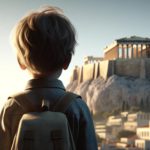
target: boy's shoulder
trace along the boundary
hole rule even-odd
[[[20,99],[24,97],[26,97],[24,96],[28,93],[26,91],[22,91],[20,92],[14,93],[8,96],[7,100],[4,102],[4,104],[3,108],[7,109],[7,108],[11,109],[11,107],[14,107],[15,108],[19,106],[19,105],[18,100]],[[18,99],[17,101],[16,99],[17,99]]]
[[[8,118],[13,115],[22,115],[24,111],[23,111],[22,107],[20,107],[15,98],[15,96],[23,95],[26,93],[24,92],[18,92],[18,93],[10,95],[4,103],[4,104],[1,110],[1,116],[3,114],[4,115],[8,117]]]
[[[8,96],[8,101],[15,101],[15,100],[16,97],[20,97],[26,95],[27,93],[25,90],[23,91],[17,92],[12,94]]]
[[[9,95],[5,104],[10,105],[10,106],[16,104],[18,104],[18,100],[15,99],[20,99],[24,97],[26,97],[24,96],[28,93],[26,91],[22,91],[20,92],[19,92]]]
[[[32,102],[32,97],[30,100],[29,96],[30,94],[32,95],[31,93],[25,90],[25,91],[18,92],[9,96],[7,101],[6,101],[4,105],[5,109],[9,108],[11,111],[11,109],[13,110],[20,111],[24,109],[23,105],[26,105],[26,100],[29,101],[31,100]],[[82,112],[85,112],[88,108],[86,103],[82,98],[82,97],[76,94],[69,92],[70,96],[71,95],[73,94],[74,96],[72,97],[73,99],[66,110],[65,113],[69,113],[78,114]]]
[[[86,116],[90,114],[89,109],[85,101],[85,100],[82,99],[82,97],[76,97],[78,98],[74,99],[75,100],[71,103],[66,111],[66,115],[67,113],[70,117],[70,114],[72,117],[72,115],[77,117],[82,116]]]

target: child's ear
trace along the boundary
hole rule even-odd
[[[65,71],[68,67],[71,61],[72,56],[70,54],[65,61],[63,65],[63,68]]]
[[[19,65],[22,70],[25,70],[26,68],[26,66],[25,65],[21,63],[20,59],[17,57],[17,60]]]

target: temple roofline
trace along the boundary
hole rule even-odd
[[[123,43],[146,43],[144,44],[150,43],[150,38],[145,37],[147,38],[145,38],[137,36],[130,36],[132,37],[127,38],[129,37],[119,38],[121,39],[116,39],[116,40],[118,44]]]

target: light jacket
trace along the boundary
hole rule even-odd
[[[80,98],[78,98],[72,102],[69,106],[65,113],[67,117],[70,126],[77,150],[97,150],[97,144],[94,127],[92,119],[88,108],[84,101]],[[35,107],[39,106],[43,97],[49,100],[50,100],[50,104],[53,104],[51,106],[55,105],[60,98],[65,94],[65,89],[61,81],[57,79],[52,80],[48,78],[38,78],[40,79],[35,79],[29,80],[25,89],[25,91],[19,93],[19,94],[23,94],[30,98],[29,99],[32,105],[36,106]],[[11,96],[6,102],[0,114],[0,150],[11,150],[11,146],[13,141],[14,136],[17,130],[19,122],[23,114],[26,113],[23,107],[19,105],[17,101]]]

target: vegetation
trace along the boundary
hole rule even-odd
[[[123,101],[122,104],[122,111],[135,112],[141,111],[144,112],[150,112],[150,101],[148,96],[145,101],[142,97],[139,104],[137,105],[130,106],[127,101]]]
[[[116,108],[111,111],[111,115],[119,115],[121,111],[121,108]]]
[[[123,137],[127,137],[128,138],[133,136],[137,134],[136,133],[132,131],[125,130],[121,130],[117,135],[118,140],[119,139]]]
[[[93,120],[96,121],[106,120],[111,114],[110,112],[98,112],[100,113],[93,114]]]
[[[109,111],[110,112],[106,111],[100,112],[96,114],[93,115],[93,119],[96,121],[105,120],[110,116],[113,115],[117,116],[118,115],[122,112],[126,111],[130,113],[135,113],[140,111],[145,112],[150,112],[150,98],[149,96],[145,99],[141,98],[140,102],[135,105],[130,106],[128,102],[129,101],[124,101],[122,102],[122,106],[120,107],[115,108]]]
[[[136,106],[132,106],[130,109],[130,112],[133,113],[140,111],[140,108]]]
[[[123,101],[122,106],[122,111],[129,111],[130,109],[129,105],[127,101]]]

